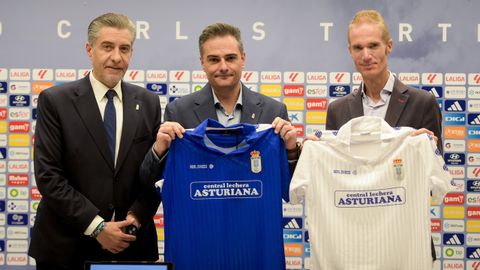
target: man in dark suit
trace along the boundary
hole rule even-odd
[[[89,25],[86,50],[93,67],[89,75],[82,79],[50,88],[39,94],[38,116],[35,134],[35,176],[38,188],[42,196],[32,233],[29,255],[36,259],[37,269],[82,269],[85,260],[158,260],[157,238],[153,218],[159,204],[154,188],[146,189],[139,182],[139,166],[155,139],[161,120],[160,98],[142,88],[121,81],[128,68],[135,36],[135,26],[125,15],[109,13],[95,18]]]
[[[327,130],[337,130],[344,124],[353,118],[365,115],[383,117],[392,127],[407,126],[419,129],[414,135],[424,132],[437,137],[437,147],[442,151],[441,129],[441,113],[435,97],[425,91],[404,85],[388,69],[388,58],[393,48],[393,42],[385,22],[381,14],[373,10],[363,10],[356,14],[349,26],[348,37],[348,48],[357,70],[362,76],[363,82],[360,87],[348,95],[332,102],[328,107],[326,127]],[[435,252],[432,241],[432,256],[435,260]]]
[[[164,116],[165,122],[161,125],[152,151],[147,154],[141,168],[142,177],[147,185],[151,185],[160,178],[162,169],[160,161],[165,155],[172,141],[177,137],[181,138],[186,128],[193,128],[208,118],[214,119],[226,126],[238,123],[248,123],[252,124],[265,123],[271,123],[276,132],[285,140],[288,160],[297,160],[299,151],[299,147],[296,141],[296,129],[288,120],[287,108],[284,104],[266,96],[252,91],[242,84],[240,80],[245,64],[246,55],[244,51],[240,30],[236,27],[225,23],[216,23],[206,27],[199,38],[200,59],[203,69],[207,75],[208,83],[199,91],[180,98],[167,105]]]

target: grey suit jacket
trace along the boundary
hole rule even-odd
[[[394,86],[385,117],[385,121],[393,127],[408,126],[416,129],[423,128],[431,130],[438,138],[437,148],[442,151],[443,147],[441,137],[442,125],[441,127],[442,119],[441,112],[434,96],[426,91],[404,85],[401,81],[395,78]],[[343,125],[350,120],[364,115],[362,101],[362,93],[360,88],[347,95],[334,101],[328,105],[326,127],[327,130],[337,130]]]
[[[185,128],[194,128],[208,118],[210,118],[218,121],[212,91],[210,84],[206,84],[200,91],[185,96],[175,100],[166,106],[164,117],[165,121],[174,121],[179,123]],[[276,117],[280,117],[288,121],[288,114],[286,105],[271,98],[261,94],[252,91],[242,84],[242,108],[241,123],[258,124],[271,124]],[[161,178],[164,164],[157,159],[150,150],[146,155],[140,169],[141,178],[146,186],[153,186],[156,181]],[[290,169],[292,173],[295,164],[290,164]]]
[[[107,145],[106,133],[90,81],[88,76],[80,80],[53,87],[44,91],[39,95],[37,123],[35,133],[35,176],[38,188],[42,196],[37,212],[29,251],[30,255],[40,261],[56,265],[62,265],[71,269],[76,268],[86,260],[156,260],[158,256],[156,231],[152,218],[159,204],[159,199],[153,199],[154,189],[147,190],[140,184],[138,170],[145,155],[154,141],[161,121],[161,110],[158,96],[140,87],[122,82],[123,126],[116,168]],[[138,232],[137,239],[126,251],[115,255],[103,250],[96,240],[84,235],[85,230],[96,215],[103,217],[106,221],[110,221],[115,213],[115,220],[123,220],[129,211],[133,211],[143,226]]]

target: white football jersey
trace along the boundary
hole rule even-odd
[[[290,199],[292,203],[301,202],[305,196],[309,229],[311,252],[311,269],[343,270],[350,269],[362,270],[379,269],[432,269],[432,264],[430,240],[431,230],[429,213],[431,192],[434,197],[441,198],[449,191],[455,189],[451,184],[451,177],[433,139],[427,135],[409,136],[413,128],[392,128],[380,117],[363,116],[349,121],[338,132],[334,131],[322,137],[320,141],[309,141],[305,143],[290,186]]]

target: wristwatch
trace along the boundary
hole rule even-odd
[[[300,142],[296,142],[296,147],[293,149],[286,149],[287,155],[288,160],[295,160],[299,158],[301,151],[301,144]]]

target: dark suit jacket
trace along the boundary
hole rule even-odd
[[[187,95],[176,100],[166,106],[164,117],[165,121],[172,121],[180,123],[185,129],[194,128],[206,119],[210,118],[218,121],[212,91],[210,84],[206,84],[200,91]],[[252,91],[242,84],[242,106],[241,123],[258,124],[271,124],[276,117],[280,117],[288,121],[288,114],[286,106],[282,103],[264,95]],[[159,163],[150,150],[146,155],[141,167],[141,178],[147,186],[151,186],[160,179],[164,164]],[[291,164],[291,173],[294,165]]]
[[[434,96],[426,91],[407,86],[395,77],[395,82],[385,117],[385,121],[393,127],[408,126],[417,129],[422,128],[426,128],[432,131],[438,138],[438,147],[441,151],[443,147],[441,140],[442,130],[441,124],[442,120],[441,113],[437,102]],[[337,130],[343,125],[350,120],[364,115],[362,101],[362,93],[360,87],[348,95],[334,101],[328,105],[326,127],[327,130]]]
[[[123,110],[123,126],[116,168],[108,148],[105,129],[88,75],[80,80],[53,87],[42,92],[39,97],[37,123],[35,133],[35,176],[38,188],[42,195],[32,233],[29,255],[41,261],[73,268],[82,264],[84,260],[156,260],[158,255],[156,230],[152,218],[158,207],[159,199],[151,199],[156,190],[143,190],[139,180],[139,167],[146,153],[154,142],[158,128],[161,122],[161,111],[158,97],[140,87],[122,82]],[[137,235],[137,240],[124,252],[114,255],[102,249],[99,243],[94,239],[84,235],[86,229],[96,215],[102,216],[106,221],[110,221],[115,211],[115,220],[123,220],[129,211],[133,211],[142,225]]]

